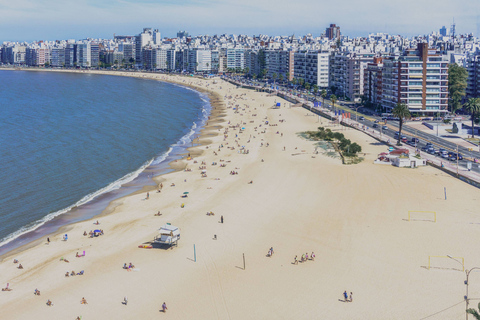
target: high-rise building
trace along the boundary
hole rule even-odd
[[[188,32],[184,31],[178,31],[177,34],[177,38],[187,38],[189,36]]]
[[[445,56],[438,54],[435,49],[430,49],[427,43],[419,43],[416,49],[408,49],[398,56],[392,56],[384,60],[382,75],[382,106],[388,111],[392,110],[398,103],[406,103],[411,113],[427,114],[446,113],[448,106],[448,62]]]
[[[128,64],[132,63],[135,59],[135,42],[121,42],[118,46],[118,51],[122,53],[123,53],[123,60],[124,58],[126,64]]]
[[[148,45],[149,43],[153,43],[153,32],[152,28],[144,28],[142,33],[139,34],[135,36],[135,48],[136,52],[135,57],[136,64],[139,68],[143,66],[142,56],[143,57],[142,51],[144,47]]]
[[[65,66],[68,67],[72,67],[76,66],[77,58],[77,44],[73,43],[67,43],[67,44],[65,48]]]
[[[440,35],[445,36],[449,35],[448,34],[448,29],[444,26],[441,27],[439,31]]]
[[[374,57],[372,63],[368,63],[366,68],[364,71],[364,93],[365,99],[376,106],[380,106],[382,99],[382,77],[383,61],[382,57]]]
[[[329,85],[329,53],[307,52],[299,52],[294,54],[294,69],[293,74],[296,79],[303,79],[307,83],[318,86],[320,88],[327,88]]]
[[[335,24],[329,24],[331,25],[327,28],[325,33],[328,39],[330,40],[335,39],[339,39],[341,35],[340,31],[340,27]]]
[[[55,47],[51,49],[51,65],[55,67],[64,67],[65,65],[65,47],[61,46],[57,47]]]
[[[187,70],[190,72],[211,72],[211,50],[201,49],[194,48],[196,49],[188,50],[188,66]]]
[[[465,62],[465,66],[468,73],[467,81],[466,96],[468,98],[480,98],[480,52],[477,52],[468,56]]]
[[[91,45],[89,41],[84,41],[79,43],[78,42],[76,49],[77,66],[84,68],[87,68],[91,66]]]
[[[100,60],[99,57],[99,53],[100,49],[99,48],[99,44],[97,43],[92,42],[90,45],[90,66],[93,67],[98,67],[99,65]]]
[[[374,53],[368,53],[362,54],[358,53],[336,52],[332,57],[330,61],[331,65],[330,70],[330,85],[336,88],[335,94],[339,97],[343,96],[353,101],[360,101],[364,88],[364,71],[369,63],[373,62]]]

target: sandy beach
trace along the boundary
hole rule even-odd
[[[480,190],[431,167],[407,169],[372,164],[378,154],[386,150],[386,146],[358,131],[335,126],[277,97],[236,87],[221,80],[125,72],[119,75],[141,77],[173,82],[209,92],[214,108],[208,124],[197,142],[201,145],[190,150],[193,160],[185,158],[172,164],[178,171],[158,177],[156,182],[163,185],[163,189],[137,193],[114,202],[108,214],[67,227],[68,241],[63,241],[63,232],[23,250],[3,257],[0,267],[0,285],[3,289],[8,282],[12,291],[0,292],[1,319],[10,319],[140,319],[425,319],[462,319],[465,315],[465,275],[460,264],[446,256],[464,258],[466,268],[480,266],[480,255],[476,253],[476,244],[480,239]],[[302,138],[299,134],[320,126],[340,130],[349,139],[361,145],[364,161],[355,165],[343,165],[338,157],[328,155],[312,141]],[[181,239],[174,249],[145,249],[137,247],[151,241],[166,222],[181,228]],[[480,274],[473,272],[470,277],[469,298],[480,298]],[[294,257],[313,252],[316,259],[294,264]],[[428,213],[415,213],[413,221],[407,221],[410,210],[436,212],[436,223]],[[92,238],[82,235],[94,229],[103,229],[104,235]],[[343,291],[353,292],[353,302],[343,302]],[[64,273],[82,270],[85,274],[66,277]],[[136,265],[131,272],[123,269],[124,263]],[[169,309],[164,313],[160,310],[164,301]],[[272,246],[275,254],[267,258],[267,252]],[[282,102],[279,109],[272,108],[276,102]],[[35,289],[40,290],[41,296],[34,295]],[[123,304],[124,297],[128,297],[128,305]],[[80,304],[83,297],[89,303]],[[50,299],[54,306],[45,305]],[[23,269],[18,268],[17,258]]]

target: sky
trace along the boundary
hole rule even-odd
[[[144,27],[159,29],[163,37],[175,37],[178,30],[185,30],[191,35],[237,34],[256,35],[262,34],[273,35],[303,35],[310,33],[314,36],[319,36],[331,22],[340,26],[342,34],[351,37],[362,36],[379,32],[409,36],[428,34],[433,31],[437,32],[443,26],[449,27],[455,18],[457,34],[471,33],[480,37],[480,0],[299,0],[49,0],[0,0],[0,43],[4,41],[24,41],[99,38],[113,38],[113,34],[122,35],[134,35],[140,33]]]

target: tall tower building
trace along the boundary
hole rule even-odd
[[[329,40],[336,39],[340,38],[341,33],[340,32],[340,27],[335,24],[330,24],[330,27],[326,28],[326,36],[327,36]]]

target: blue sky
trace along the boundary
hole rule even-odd
[[[341,27],[342,34],[353,37],[366,35],[372,32],[382,32],[409,36],[437,31],[444,25],[449,27],[454,17],[457,27],[457,33],[473,33],[478,36],[480,32],[480,0],[396,0],[338,0],[334,1],[304,0],[139,0],[0,0],[0,41],[21,41],[94,38],[112,38],[114,34],[133,35],[139,33],[143,27],[159,28],[163,36],[175,36],[178,30],[187,30],[191,35],[231,33],[253,35],[263,34],[276,35],[301,35],[310,33],[316,36],[320,35],[330,23],[335,23]]]

